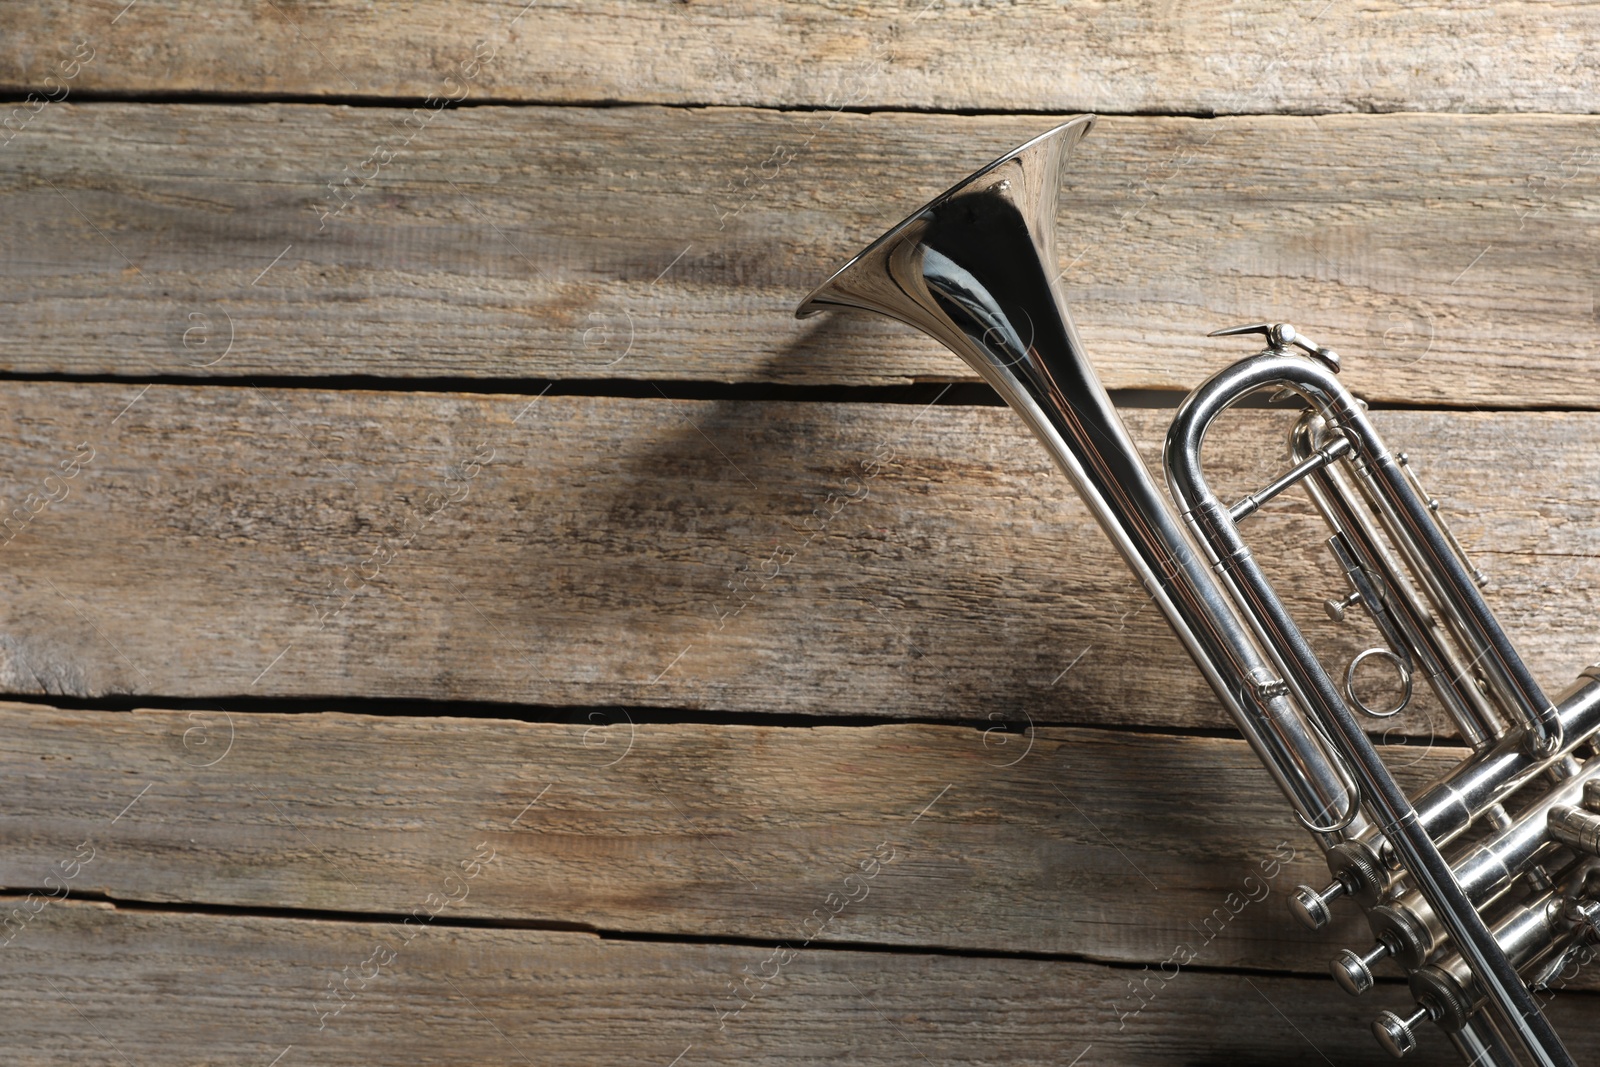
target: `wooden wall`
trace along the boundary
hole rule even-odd
[[[923,3],[342,0],[41,0],[0,15],[0,374],[0,793],[0,889],[13,916],[0,955],[6,1062],[106,1064],[1245,1064],[1382,1062],[1366,1022],[1410,1000],[1393,974],[1357,1003],[1324,977],[1328,956],[1367,940],[1348,911],[1325,937],[1299,930],[1282,901],[1323,867],[1157,615],[1041,451],[956,360],[904,328],[858,315],[791,320],[804,291],[924,197],[1071,112],[1103,114],[1067,179],[1060,264],[1082,334],[1152,457],[1178,394],[1249,348],[1202,334],[1237,322],[1286,318],[1337,349],[1390,441],[1411,453],[1493,581],[1494,605],[1552,690],[1592,659],[1600,559],[1600,388],[1595,355],[1600,142],[1593,8],[1480,3]],[[1308,621],[1340,584],[1306,505],[1289,500],[1255,521],[1259,545]],[[1241,489],[1275,472],[1284,418],[1258,410],[1228,420],[1210,443],[1219,480]],[[1423,782],[1460,756],[1436,707],[1421,706],[1384,737],[1407,782]],[[1600,1039],[1600,996],[1569,991],[1554,1010],[1575,1047]],[[1372,638],[1363,624],[1308,623],[1316,640],[1346,658]],[[1431,1033],[1418,1062],[1452,1061]]]

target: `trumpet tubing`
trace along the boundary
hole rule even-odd
[[[897,318],[946,345],[988,381],[1033,430],[1150,594],[1326,858],[1332,879],[1325,888],[1299,887],[1290,904],[1303,923],[1320,929],[1347,897],[1364,910],[1375,937],[1370,948],[1340,950],[1330,970],[1344,990],[1358,996],[1374,983],[1373,968],[1392,964],[1405,972],[1417,1005],[1408,1016],[1382,1012],[1372,1027],[1380,1044],[1399,1057],[1416,1047],[1423,1022],[1434,1022],[1472,1064],[1572,1064],[1534,990],[1600,937],[1600,761],[1600,666],[1589,668],[1555,700],[1544,694],[1480,592],[1484,582],[1404,454],[1391,453],[1338,375],[1340,357],[1281,322],[1252,324],[1218,334],[1260,334],[1264,348],[1203,382],[1180,406],[1163,450],[1168,493],[1155,485],[1084,351],[1056,276],[1055,215],[1062,180],[1093,116],[1078,116],[992,162],[919,209],[856,256],[801,302],[800,318],[828,308],[860,308]],[[1321,662],[1244,543],[1238,528],[1276,496],[1303,485],[1331,530],[1328,545],[1350,588],[1326,607],[1336,621],[1358,609],[1373,621],[1385,642],[1360,653],[1339,678]],[[1207,429],[1223,411],[1262,390],[1298,397],[1305,411],[1290,437],[1286,474],[1230,506],[1210,488],[1201,455]],[[1473,754],[1411,799],[1400,789],[1365,731],[1365,720],[1395,715],[1409,702],[1419,674],[1449,713]],[[1357,693],[1356,668],[1374,656],[1391,665],[1402,685],[1398,707],[1373,709]]]

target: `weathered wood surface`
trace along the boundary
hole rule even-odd
[[[495,100],[749,104],[833,109],[843,106],[1037,111],[1095,109],[1111,112],[1216,113],[1359,111],[1594,111],[1598,89],[1592,47],[1600,32],[1600,16],[1585,6],[1476,2],[1426,6],[1388,0],[1349,7],[1320,0],[1291,4],[1132,2],[1064,5],[1038,0],[944,4],[916,0],[847,7],[815,0],[764,3],[742,0],[687,4],[507,0],[463,6],[436,0],[378,9],[348,0],[319,4],[126,0],[53,1],[13,12],[0,56],[0,88],[41,87],[79,40],[96,50],[70,84],[99,92],[411,98],[433,94]]]
[[[350,696],[868,716],[1216,726],[1226,721],[1159,615],[1068,486],[1006,408],[645,400],[17,382],[0,399],[8,431],[0,478],[11,539],[0,550],[0,683],[7,692],[77,696]],[[1596,654],[1586,619],[1600,578],[1600,427],[1594,414],[1379,412],[1380,429],[1411,453],[1495,582],[1493,601],[1536,672],[1558,688]],[[1315,638],[1351,655],[1377,631],[1364,621],[1337,628],[1321,616],[1321,599],[1344,592],[1330,556],[1305,551],[1325,534],[1306,504],[1288,501],[1247,526]],[[1266,483],[1289,416],[1275,413],[1219,425],[1208,446],[1219,491],[1229,497]],[[1171,412],[1133,410],[1132,430],[1151,456]]]
[[[694,945],[602,940],[587,934],[430,926],[404,934],[392,924],[120,911],[71,901],[47,906],[5,950],[0,1000],[7,1022],[8,1063],[102,1065],[291,1064],[561,1064],[638,1063],[682,1067],[705,1063],[1012,1064],[1281,1064],[1291,1059],[1342,1064],[1386,1064],[1367,1028],[1373,1012],[1409,1003],[1401,986],[1385,983],[1359,1002],[1338,994],[1327,978],[1216,974],[1187,968],[1171,975],[1069,961],[803,949],[780,957],[767,945]],[[1566,992],[1549,1011],[1568,1042],[1579,1051],[1600,1040],[1600,1017],[1593,994]],[[1431,1030],[1415,1060],[1438,1064],[1459,1062]],[[885,896],[897,892],[892,867],[876,878]],[[342,1010],[333,1015],[329,987],[344,987]],[[1145,981],[1143,1010],[1133,991],[1129,980]]]
[[[677,379],[872,384],[972,377],[956,359],[906,328],[862,314],[793,322],[798,299],[866,241],[967,170],[1048,126],[1045,116],[851,115],[686,109],[467,108],[437,113],[422,129],[402,127],[402,109],[286,106],[49,105],[0,154],[5,331],[0,367],[19,374],[328,375]],[[1351,387],[1369,399],[1447,405],[1593,407],[1600,404],[1589,348],[1595,293],[1591,232],[1600,191],[1600,120],[1585,117],[1401,115],[1212,120],[1111,118],[1083,144],[1064,196],[1060,258],[1081,330],[1108,386],[1187,389],[1249,349],[1239,339],[1203,339],[1215,327],[1279,317],[1345,352]]]
[[[496,854],[496,877],[453,888],[452,917],[583,925],[595,931],[1055,953],[1126,963],[1160,963],[1180,940],[1194,942],[1200,964],[1318,973],[1336,947],[1371,938],[1354,908],[1321,935],[1294,924],[1284,903],[1295,884],[1328,880],[1321,856],[1242,741],[1095,730],[913,726],[793,728],[632,723],[618,715],[556,724],[456,718],[178,711],[80,712],[0,704],[0,778],[18,786],[0,822],[0,886],[43,889],[56,861],[87,839],[96,853],[72,885],[116,900],[405,915],[484,841]],[[886,842],[895,890],[868,894],[818,930],[811,910]],[[1442,744],[1424,752],[1392,751],[1402,781],[1414,790],[1465,755]]]
[[[792,323],[796,299],[883,226],[973,166],[1078,109],[1116,113],[1084,147],[1063,200],[1060,264],[1085,337],[1113,388],[1187,389],[1245,348],[1198,335],[1232,322],[1285,317],[1346,352],[1351,385],[1373,399],[1500,413],[1380,412],[1494,577],[1496,607],[1552,689],[1593,656],[1600,399],[1583,340],[1593,333],[1597,13],[1580,7],[1168,3],[896,5],[500,1],[477,5],[53,0],[8,13],[0,48],[0,374],[121,377],[111,384],[9,383],[0,402],[0,693],[74,697],[80,708],[0,703],[0,886],[76,899],[0,898],[0,995],[8,1063],[1028,1063],[1385,1062],[1365,1030],[1376,1010],[1410,1003],[1397,982],[1349,1002],[1321,975],[1328,952],[1364,941],[1357,917],[1316,938],[1286,918],[1284,892],[1322,868],[1240,741],[1203,735],[1227,721],[1060,477],[1004,409],[659,400],[645,382],[764,382],[825,386],[971,379],[957,362],[901,327],[861,318]],[[1320,623],[1319,600],[1342,589],[1302,504],[1250,524],[1318,641],[1348,657],[1371,628]],[[533,382],[516,396],[257,388],[260,380],[335,376],[404,390],[425,379]],[[1411,784],[1458,756],[1433,707],[1399,722]],[[1556,1023],[1579,1050],[1600,1038],[1593,994],[1559,998]],[[543,396],[541,379],[617,379],[649,400]],[[1283,420],[1253,413],[1214,434],[1214,454],[1240,457],[1247,427],[1278,447]],[[1234,458],[1215,466],[1232,489],[1254,487],[1276,462]],[[1132,427],[1151,456],[1169,413],[1136,410]],[[118,710],[175,697],[218,710]],[[1176,737],[1093,725],[1200,728]],[[1432,1034],[1421,1062],[1455,1062]]]

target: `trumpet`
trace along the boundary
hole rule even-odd
[[[1416,1004],[1409,1014],[1382,1012],[1372,1026],[1379,1043],[1397,1058],[1415,1048],[1431,1020],[1470,1064],[1573,1064],[1535,992],[1600,938],[1600,665],[1589,667],[1555,700],[1546,695],[1498,623],[1480,589],[1484,582],[1404,456],[1388,450],[1359,400],[1339,382],[1340,357],[1284,323],[1260,323],[1216,331],[1221,335],[1260,334],[1265,347],[1211,377],[1182,402],[1166,437],[1163,461],[1170,499],[1158,489],[1082,348],[1059,281],[1053,233],[1063,175],[1095,117],[1081,114],[993,161],[920,208],[867,247],[803,300],[797,318],[831,308],[872,310],[919,329],[964,359],[1019,414],[1065,473],[1179,638],[1326,858],[1332,882],[1295,890],[1290,905],[1300,922],[1320,930],[1347,897],[1363,910],[1375,937],[1370,947],[1339,952],[1330,969],[1339,986],[1358,996],[1374,984],[1373,968],[1388,960],[1404,971]],[[1383,636],[1340,672],[1323,665],[1240,536],[1238,527],[1279,494],[1302,485],[1331,530],[1327,543],[1350,589],[1326,607],[1334,618],[1360,607]],[[1200,454],[1208,427],[1222,411],[1265,390],[1304,405],[1290,437],[1286,472],[1265,487],[1228,505],[1209,486]],[[1364,727],[1407,706],[1420,673],[1472,754],[1411,798],[1396,783]],[[1373,706],[1358,693],[1356,668],[1374,657],[1394,670],[1401,692],[1396,707]]]

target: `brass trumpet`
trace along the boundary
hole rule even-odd
[[[1299,887],[1290,903],[1302,922],[1320,929],[1341,897],[1363,907],[1376,939],[1368,950],[1341,952],[1331,968],[1340,986],[1357,995],[1373,984],[1371,968],[1387,958],[1405,970],[1417,1005],[1407,1017],[1384,1011],[1372,1026],[1379,1043],[1398,1057],[1415,1047],[1422,1022],[1437,1023],[1470,1064],[1572,1064],[1532,990],[1600,936],[1600,763],[1591,747],[1600,728],[1600,666],[1590,667],[1555,701],[1546,695],[1506,636],[1479,589],[1483,581],[1402,455],[1388,451],[1359,401],[1338,381],[1339,356],[1282,323],[1252,324],[1218,334],[1260,333],[1266,347],[1202,383],[1182,404],[1165,440],[1164,463],[1171,501],[1156,487],[1083,350],[1056,276],[1055,217],[1062,176],[1094,116],[1073,118],[985,166],[918,210],[862,251],[801,302],[797,317],[840,306],[880,312],[919,329],[952,350],[990,383],[1042,441],[1161,610],[1326,857],[1333,881],[1324,888]],[[1338,678],[1320,662],[1239,536],[1238,526],[1270,499],[1301,484],[1332,529],[1328,544],[1350,584],[1349,595],[1328,605],[1335,617],[1358,605],[1377,623],[1386,643],[1360,654]],[[1229,506],[1208,487],[1200,455],[1207,428],[1222,411],[1263,389],[1298,396],[1306,407],[1291,436],[1289,469],[1269,485]],[[1363,728],[1363,718],[1396,714],[1408,700],[1420,672],[1474,752],[1412,799],[1403,794]],[[1389,663],[1403,684],[1399,708],[1371,708],[1356,694],[1355,667],[1374,655]]]

